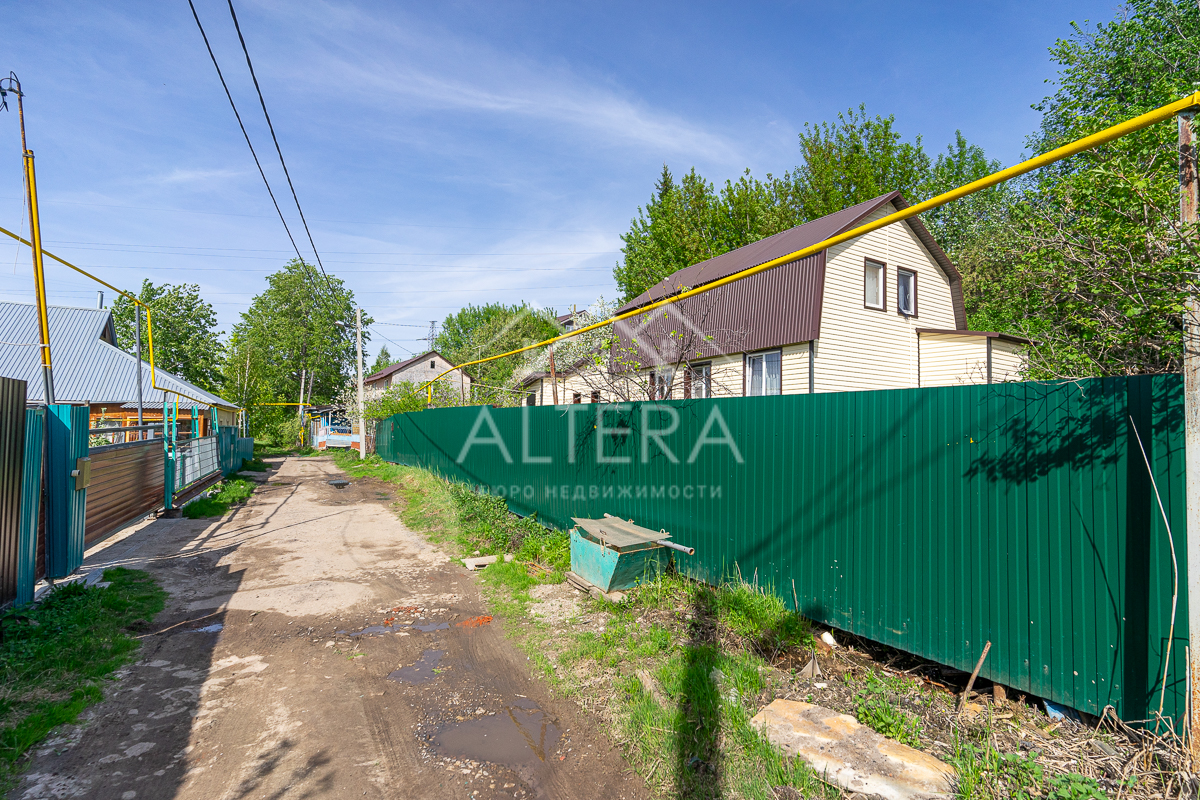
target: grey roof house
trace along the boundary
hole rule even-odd
[[[97,408],[136,409],[138,359],[117,347],[115,326],[109,309],[48,306],[48,315],[55,402],[91,405],[94,414]],[[0,376],[25,380],[27,385],[27,403],[44,403],[39,350],[39,325],[36,305],[0,301]],[[236,405],[160,368],[154,371],[159,389],[153,387],[150,364],[143,361],[140,365],[144,408],[162,408],[166,389],[168,402],[180,401],[181,407],[194,405],[207,409],[215,407],[231,417],[221,423],[230,425]]]

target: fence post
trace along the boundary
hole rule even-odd
[[[22,606],[32,602],[36,583],[37,541],[42,491],[45,424],[45,408],[32,408],[25,411],[25,432],[23,468],[17,550],[17,580],[15,606]]]
[[[65,577],[80,567],[83,559],[86,506],[86,488],[90,474],[88,455],[89,410],[87,406],[51,404],[46,419],[46,433],[48,440],[46,479],[47,487],[46,526],[46,575],[51,578]]]

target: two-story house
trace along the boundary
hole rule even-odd
[[[789,394],[987,383],[1019,379],[1026,340],[1004,334],[967,330],[959,272],[917,217],[877,230],[793,262],[619,323],[609,377],[597,375],[593,366],[558,373],[560,403],[616,399]],[[796,251],[909,206],[899,192],[892,192],[675,272],[619,309],[622,314]],[[530,403],[552,402],[547,374],[525,379]]]

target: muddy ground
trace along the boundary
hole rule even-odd
[[[477,578],[397,520],[391,487],[368,478],[340,490],[327,483],[343,476],[328,458],[279,459],[268,483],[222,520],[159,519],[135,526],[89,550],[84,569],[120,565],[149,570],[171,595],[136,663],[121,671],[102,702],[37,750],[13,798],[352,798],[641,798],[648,795],[643,784],[588,715],[532,677],[529,662],[504,639],[501,621],[490,619],[477,587]]]

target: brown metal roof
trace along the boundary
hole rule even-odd
[[[364,383],[376,381],[400,371],[432,355],[436,355],[448,363],[454,366],[451,362],[436,350],[426,352],[412,357],[406,360],[392,365],[382,370],[364,378]]]
[[[825,261],[823,251],[818,265],[809,258],[797,263],[810,265],[805,269],[794,270],[795,262],[729,285],[718,291],[730,290],[727,302],[752,301],[744,311],[749,326],[747,346],[743,350],[811,340],[819,337]],[[900,193],[894,191],[677,271],[621,307],[620,312],[628,311],[672,295],[684,289],[695,288],[815,244],[852,228],[890,201],[900,210],[910,207]],[[919,219],[915,217],[905,221],[948,277],[953,301],[956,327],[966,328],[966,320],[959,273]],[[764,303],[781,313],[767,313],[760,303]],[[786,305],[778,302],[784,293],[791,299]],[[750,342],[765,342],[750,347]]]

